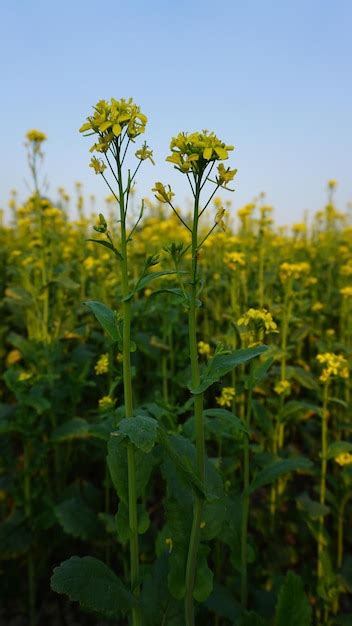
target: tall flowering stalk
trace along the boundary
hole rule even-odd
[[[101,99],[94,108],[94,112],[80,128],[80,132],[97,136],[97,141],[90,150],[102,154],[105,161],[93,155],[90,165],[96,173],[102,176],[118,204],[120,233],[119,249],[116,248],[104,217],[101,213],[96,230],[106,236],[106,240],[102,243],[113,251],[119,261],[122,297],[122,344],[125,417],[133,419],[133,402],[131,360],[131,292],[132,288],[130,284],[128,246],[133,232],[142,216],[142,209],[138,220],[131,232],[127,234],[127,220],[129,201],[135,177],[142,162],[147,159],[152,160],[152,152],[145,143],[142,148],[136,151],[135,156],[139,161],[132,175],[129,169],[126,176],[123,169],[128,149],[137,137],[145,131],[147,118],[133,101],[111,99],[110,103]],[[137,600],[140,594],[139,549],[137,508],[135,448],[130,442],[127,447],[128,481],[128,499],[130,542],[130,578],[131,590]],[[140,610],[136,605],[132,610],[132,626],[141,626]],[[106,176],[106,170],[109,170],[113,180],[111,185]]]
[[[323,507],[326,503],[327,468],[328,458],[328,423],[329,413],[328,409],[329,397],[329,390],[333,377],[339,377],[343,379],[347,379],[349,375],[348,364],[345,358],[341,355],[337,355],[333,353],[325,353],[317,355],[318,363],[324,367],[319,378],[323,385],[322,427],[321,428],[321,457],[320,480],[320,503]],[[324,516],[320,516],[319,521],[317,544],[317,573],[318,593],[323,582],[324,572],[324,568],[323,561],[325,545],[324,534]]]
[[[170,187],[166,187],[160,182],[156,183],[154,189],[157,199],[161,202],[167,203],[190,234],[191,263],[189,280],[187,286],[179,272],[178,276],[188,309],[189,350],[192,378],[192,388],[197,388],[200,384],[200,368],[197,345],[197,317],[199,284],[198,263],[200,249],[206,240],[217,226],[222,226],[225,211],[221,206],[217,211],[214,224],[202,239],[199,235],[200,220],[219,188],[227,189],[228,183],[233,180],[237,171],[226,167],[220,161],[214,180],[210,177],[217,162],[228,158],[228,152],[234,148],[226,145],[218,139],[214,133],[204,131],[190,134],[181,133],[170,141],[171,154],[166,158],[177,170],[186,175],[190,186],[193,198],[193,216],[190,225],[186,222],[175,207],[172,200],[174,195]],[[193,513],[193,519],[185,575],[185,626],[194,626],[194,602],[193,598],[204,501],[195,495]],[[198,477],[203,483],[205,478],[205,462],[206,458],[203,413],[203,393],[195,393],[194,398],[194,408],[196,447],[196,464]],[[207,182],[214,183],[214,189],[202,207],[201,205],[202,192]],[[170,249],[177,271],[179,258],[185,251],[174,245]]]

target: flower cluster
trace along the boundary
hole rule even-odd
[[[172,199],[172,198],[175,194],[172,191],[170,185],[167,185],[168,189],[166,189],[164,185],[160,182],[156,182],[154,187],[151,190],[155,192],[155,196],[158,201],[162,203],[170,203]]]
[[[348,298],[352,297],[352,286],[347,286],[345,287],[340,289],[340,294],[341,294],[343,298]]]
[[[245,256],[243,252],[226,252],[224,256],[224,262],[230,270],[235,270],[237,265],[241,267],[245,266]]]
[[[352,463],[352,454],[347,452],[343,452],[341,453],[335,457],[335,462],[339,464],[341,466],[347,465],[351,465]]]
[[[122,133],[124,131],[129,139],[133,141],[136,137],[144,132],[148,118],[140,111],[140,107],[135,104],[131,98],[127,100],[124,99],[118,100],[111,98],[110,102],[101,99],[95,106],[93,115],[87,117],[87,121],[82,125],[79,131],[88,135],[95,134],[99,136],[98,142],[93,145],[90,150],[92,152],[97,151],[105,154],[109,148]]]
[[[29,142],[33,142],[37,144],[40,144],[47,139],[47,135],[39,130],[33,129],[26,133],[26,138]]]
[[[337,376],[344,379],[348,378],[349,374],[348,363],[346,359],[341,355],[337,355],[333,353],[323,353],[317,355],[317,360],[320,364],[325,366],[319,378],[320,382],[328,382],[332,376]]]
[[[286,395],[290,392],[291,388],[291,384],[288,380],[284,379],[276,383],[274,387],[274,391],[279,395]]]
[[[310,272],[311,268],[309,263],[305,262],[291,263],[285,262],[280,265],[280,278],[282,282],[283,282],[290,278],[299,279],[302,275],[306,275]]]
[[[115,406],[115,402],[114,400],[111,396],[107,395],[99,399],[99,408],[103,411],[113,408],[114,404]]]
[[[210,356],[211,352],[211,348],[209,344],[203,341],[199,341],[198,344],[198,353],[207,357]]]
[[[236,393],[234,388],[232,387],[224,387],[221,392],[220,396],[216,397],[216,401],[219,406],[226,407],[230,407],[233,399],[235,397]]]
[[[265,309],[258,309],[250,308],[247,312],[238,319],[237,323],[241,326],[247,326],[251,324],[251,323],[262,328],[266,333],[273,332],[277,332],[277,324],[273,319],[271,314]]]
[[[101,375],[107,373],[109,368],[109,356],[106,352],[105,354],[101,355],[95,366],[95,372],[97,375]]]
[[[276,323],[273,319],[271,314],[265,309],[257,309],[251,308],[237,320],[237,324],[241,327],[247,328],[247,331],[241,330],[242,337],[245,343],[248,347],[253,347],[258,344],[259,341],[262,341],[264,333],[265,334],[278,332]]]
[[[202,174],[210,162],[226,160],[228,157],[228,152],[234,149],[233,146],[225,145],[213,132],[205,131],[200,132],[188,133],[182,132],[172,139],[170,144],[171,154],[165,159],[174,164],[177,169],[184,173],[192,172],[195,174]],[[218,168],[218,184],[224,186],[236,175],[236,170],[226,170],[223,165],[221,169]]]

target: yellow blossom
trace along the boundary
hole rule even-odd
[[[351,465],[352,463],[352,454],[347,452],[343,452],[341,453],[334,458],[335,462],[339,464],[341,466],[347,465]]]
[[[325,366],[319,378],[320,381],[325,383],[329,381],[331,377],[336,376],[341,377],[339,378],[347,379],[349,375],[348,363],[346,359],[341,355],[337,355],[333,353],[323,353],[317,355],[317,360],[320,364]]]
[[[33,129],[31,130],[30,130],[26,133],[26,137],[28,141],[33,142],[39,144],[46,140],[47,139],[47,135],[39,130]]]
[[[285,380],[281,380],[275,384],[274,389],[275,392],[279,395],[286,395],[291,389],[291,383],[287,380],[283,379]]]
[[[99,407],[101,410],[105,410],[109,409],[113,407],[115,403],[115,401],[111,396],[107,395],[106,395],[99,399]]]
[[[211,348],[209,344],[203,341],[199,341],[198,344],[198,353],[202,355],[204,355],[208,357],[211,353]]]
[[[96,174],[103,174],[104,170],[106,169],[106,165],[104,164],[102,160],[95,157],[92,157],[90,162],[89,167],[92,167],[94,170]]]
[[[225,407],[231,407],[232,401],[236,394],[235,389],[236,388],[230,387],[223,387],[220,396],[216,397],[216,401],[219,406]]]
[[[352,286],[347,286],[345,287],[340,289],[340,294],[341,294],[343,298],[348,298],[352,297]]]
[[[101,355],[94,368],[97,375],[101,375],[107,373],[109,368],[109,357],[108,353],[104,353],[106,354]]]

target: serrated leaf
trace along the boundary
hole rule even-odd
[[[117,322],[114,312],[108,307],[104,304],[98,301],[88,301],[84,303],[93,313],[105,331],[109,336],[113,342],[118,342],[120,338],[120,334],[118,329]]]
[[[249,493],[253,493],[256,489],[272,483],[282,476],[293,471],[306,471],[312,468],[313,464],[310,460],[304,457],[297,457],[293,458],[279,460],[269,464],[257,473],[249,487]]]
[[[201,383],[196,387],[190,389],[191,393],[196,394],[202,393],[214,383],[220,380],[220,379],[239,365],[247,362],[265,352],[269,347],[262,345],[251,348],[237,350],[229,354],[220,354],[216,355],[210,360],[208,365],[205,370],[201,375]]]
[[[89,540],[96,539],[100,534],[102,530],[96,513],[91,509],[83,499],[74,497],[64,501],[55,506],[54,511],[57,519],[66,533],[83,540]]]
[[[119,422],[117,433],[124,436],[128,437],[131,442],[139,449],[146,453],[150,452],[156,443],[158,436],[158,422],[154,418],[147,416],[133,416],[135,417],[125,418]]]
[[[95,612],[107,618],[115,618],[120,616],[121,612],[126,612],[136,605],[136,601],[131,593],[123,584],[110,568],[101,561],[95,558],[87,556],[82,558],[73,556],[54,569],[51,581],[51,589],[58,593],[67,595],[71,600],[79,602],[82,609]]]
[[[279,594],[275,617],[275,626],[311,626],[312,612],[310,605],[304,591],[302,579],[291,571],[289,571],[281,588]]]

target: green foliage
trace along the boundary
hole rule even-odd
[[[55,567],[51,580],[51,588],[58,593],[67,595],[73,601],[77,601],[84,610],[91,611],[108,618],[116,618],[132,608],[135,603],[133,596],[114,573],[101,561],[95,558],[87,556],[82,558],[75,556]]]
[[[97,301],[88,301],[84,303],[92,312],[110,338],[113,342],[117,342],[121,339],[117,323],[117,319],[115,313],[111,309],[101,302]]]
[[[201,384],[194,388],[190,388],[190,391],[194,394],[199,394],[204,392],[213,384],[218,381],[224,376],[236,367],[247,362],[263,353],[267,350],[267,346],[262,345],[246,349],[241,349],[229,354],[218,354],[213,357],[201,375]]]
[[[255,476],[249,487],[249,492],[252,493],[262,487],[273,483],[286,474],[296,471],[310,471],[313,465],[309,459],[302,457],[294,457],[294,458],[275,461],[266,466],[260,471]]]
[[[312,611],[304,591],[302,579],[291,571],[289,571],[281,588],[279,593],[275,619],[275,626],[311,626],[312,620]]]

